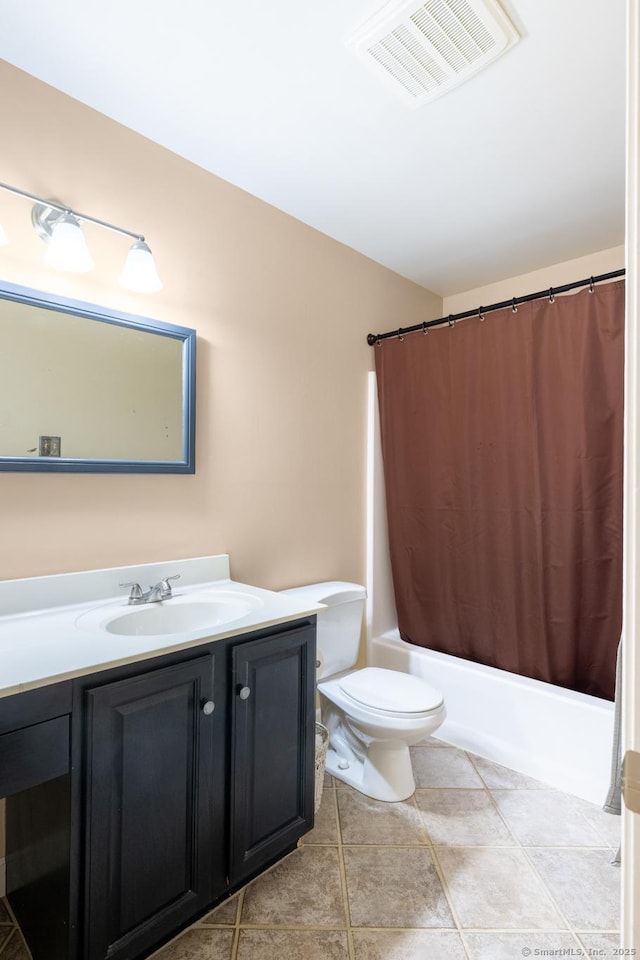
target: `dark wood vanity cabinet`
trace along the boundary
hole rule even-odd
[[[85,937],[87,958],[132,957],[155,944],[203,908],[224,890],[224,732],[221,715],[215,713],[217,657],[210,654],[86,690],[86,805],[85,824],[86,864]]]
[[[202,645],[73,680],[73,710],[52,728],[50,719],[43,729],[68,747],[66,772],[43,765],[45,782],[39,786],[16,781],[17,797],[8,806],[7,847],[25,849],[31,859],[21,870],[8,870],[8,891],[35,960],[132,960],[146,955],[295,846],[297,840],[313,826],[315,681],[315,619],[311,618]],[[41,836],[40,821],[55,800],[56,861],[62,861],[64,883],[59,883],[60,863],[50,863],[51,836]],[[4,711],[26,694],[0,700],[0,733]],[[60,722],[66,723],[67,741],[59,739]],[[51,891],[60,891],[52,917]],[[38,755],[48,757],[49,748],[38,749]],[[69,709],[71,682],[65,685]],[[6,773],[5,796],[11,792]]]
[[[233,883],[253,875],[297,841],[313,824],[315,728],[315,647],[306,627],[299,630],[233,646],[232,651],[231,826],[230,876]]]

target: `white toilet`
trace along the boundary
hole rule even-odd
[[[435,731],[444,721],[446,714],[442,694],[420,678],[392,670],[370,667],[358,670],[351,670],[357,659],[366,594],[364,586],[345,582],[323,582],[282,591],[294,595],[303,595],[328,607],[317,615],[317,675],[322,721],[329,731],[329,746],[326,765],[327,772],[373,799],[388,801],[401,801],[411,796],[416,788],[408,748]]]

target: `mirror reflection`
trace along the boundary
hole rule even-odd
[[[184,328],[119,313],[14,287],[0,289],[0,470],[92,470],[96,472],[193,472],[193,413],[195,332]]]

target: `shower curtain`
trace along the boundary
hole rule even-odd
[[[536,301],[429,331],[382,341],[375,348],[391,562],[400,633],[408,642],[596,696],[613,699],[616,655],[622,616],[622,529],[624,281],[571,295]]]

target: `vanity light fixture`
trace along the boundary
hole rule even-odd
[[[81,222],[91,223],[130,237],[134,241],[128,253],[124,267],[118,281],[120,285],[136,292],[154,292],[162,288],[162,283],[156,269],[151,251],[143,236],[94,217],[73,210],[57,201],[45,199],[0,182],[1,189],[34,202],[31,217],[34,228],[38,235],[49,245],[44,258],[46,263],[57,269],[74,272],[85,272],[93,269],[95,265],[88,248],[82,229]],[[0,225],[0,246],[8,244],[7,235]]]
[[[45,262],[50,266],[63,271],[76,272],[87,272],[95,269],[95,263],[90,254],[79,220],[68,211],[60,215],[58,210],[38,204],[32,209],[32,220],[36,231],[48,245],[44,258]],[[49,213],[49,219],[45,219],[41,214],[52,210],[53,218]]]

